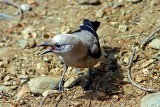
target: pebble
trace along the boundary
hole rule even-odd
[[[148,46],[150,46],[152,48],[156,49],[160,49],[160,39],[158,38],[159,39],[154,39],[150,42]]]
[[[156,54],[155,58],[159,61],[160,61],[160,52]]]
[[[72,77],[68,79],[64,84],[64,88],[69,88],[74,86],[80,79],[80,77]]]
[[[156,93],[149,94],[143,97],[142,96],[141,102],[141,106],[139,107],[160,107],[160,92],[156,92]]]
[[[149,59],[149,60],[144,62],[141,67],[144,68],[150,65],[156,61],[155,59]]]
[[[127,57],[126,56],[123,60],[124,63],[127,64],[129,63],[129,58]]]
[[[152,73],[151,71],[146,68],[147,69],[142,69],[142,71],[141,71],[144,75],[148,75]]]
[[[33,78],[28,82],[29,84],[30,91],[34,94],[41,94],[46,90],[53,90],[57,87],[59,83],[61,78],[59,77],[36,77],[38,78]]]
[[[35,38],[37,37],[37,34],[33,28],[29,26],[30,27],[28,27],[21,31],[21,33],[24,39],[28,39],[32,37]]]
[[[81,4],[99,4],[101,2],[98,0],[78,0],[78,3]]]
[[[119,30],[124,33],[125,32],[128,30],[128,25],[119,25]]]
[[[29,88],[27,86],[23,86],[19,91],[16,96],[16,100],[20,100],[20,98],[24,95],[29,92]]]
[[[29,76],[27,75],[19,75],[19,77],[18,77],[20,80],[20,84],[22,84],[26,82],[27,80],[28,82]]]
[[[125,0],[133,3],[137,3],[143,1],[141,0]]]
[[[23,12],[27,12],[31,10],[31,6],[27,4],[21,4],[20,7],[21,8]]]
[[[11,89],[12,88],[2,85],[0,87],[0,93],[9,93],[9,92]]]
[[[108,8],[108,5],[105,6],[100,9],[96,11],[96,17],[100,18],[103,17],[104,13],[104,10]]]
[[[13,57],[16,51],[12,48],[8,47],[2,47],[4,48],[0,48],[0,58],[5,59],[3,58],[11,59],[11,57]]]
[[[14,105],[10,103],[7,103],[3,102],[5,103],[0,103],[0,107],[13,107]]]
[[[22,39],[18,41],[18,43],[19,47],[23,49],[28,48],[32,48],[36,46],[35,40],[31,38],[29,39]]]
[[[61,29],[61,33],[63,34],[67,34],[71,32],[71,31],[70,27],[66,26],[63,26]]]
[[[46,74],[49,70],[47,63],[43,62],[39,62],[41,63],[37,63],[36,67],[36,71],[40,73],[41,74]]]
[[[59,91],[57,90],[45,90],[42,94],[43,97],[46,97],[47,95],[54,94],[59,94]]]

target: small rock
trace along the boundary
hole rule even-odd
[[[64,34],[70,33],[71,31],[71,29],[67,26],[63,26],[61,29],[61,33]]]
[[[65,89],[66,88],[69,88],[75,85],[75,82],[76,84],[78,80],[79,82],[80,77],[72,77],[68,79],[64,84]]]
[[[100,9],[101,10],[96,11],[96,17],[100,18],[103,17],[104,13],[104,10]]]
[[[149,94],[143,97],[142,96],[141,102],[141,106],[139,107],[160,107],[160,92],[156,92],[156,93]]]
[[[148,38],[146,37],[142,37],[144,38],[140,38],[138,42],[142,44],[146,42]]]
[[[2,47],[4,48],[0,48],[0,58],[2,59],[6,58],[11,59],[11,57],[13,57],[15,55],[16,51],[12,48],[6,47]]]
[[[36,71],[42,74],[44,74],[48,73],[49,69],[47,63],[43,62],[39,63],[37,63],[36,67]]]
[[[22,84],[26,82],[27,80],[28,82],[29,76],[27,75],[21,75],[19,76],[20,80],[20,84]]]
[[[137,3],[143,1],[141,0],[125,0],[133,3]]]
[[[25,49],[27,46],[27,40],[23,39],[18,41],[18,45],[23,49]]]
[[[26,47],[30,48],[34,48],[32,47],[36,46],[35,40],[31,38],[29,39],[22,39],[18,41],[18,45],[23,49],[28,48]]]
[[[151,59],[143,63],[141,67],[144,68],[152,64],[156,61],[155,59]]]
[[[160,51],[158,54],[157,53],[155,58],[159,61],[160,61]]]
[[[100,18],[103,17],[104,13],[104,11],[107,7],[108,9],[108,5],[105,6],[99,10],[97,11],[96,12],[96,17]]]
[[[123,60],[124,63],[127,64],[129,63],[129,58],[127,57],[126,56]]]
[[[101,2],[98,0],[78,0],[78,3],[81,4],[99,4]]]
[[[11,89],[11,88],[3,85],[1,86],[0,87],[0,93],[8,93]]]
[[[21,33],[24,39],[35,38],[37,37],[37,34],[34,29],[30,26],[21,31]]]
[[[150,75],[152,72],[146,68],[147,69],[143,69],[141,72],[146,75]]]
[[[24,95],[29,92],[29,88],[25,86],[23,86],[17,94],[16,96],[16,100],[20,100],[20,98]]]
[[[160,39],[153,39],[149,44],[150,47],[156,49],[160,49]]]
[[[143,78],[137,75],[135,80],[138,82],[140,82],[144,79]]]
[[[125,32],[128,30],[128,25],[119,25],[119,30],[124,33]]]
[[[30,5],[26,4],[21,4],[20,7],[21,8],[23,12],[27,12],[31,10],[31,9]]]
[[[3,80],[6,82],[6,81],[10,80],[11,77],[7,75],[8,76],[5,76]]]
[[[5,103],[0,103],[0,107],[13,107],[14,105],[15,104],[7,103],[3,102]]]
[[[48,62],[50,60],[46,57],[43,57],[43,61]]]
[[[43,92],[42,95],[44,97],[48,96],[46,95],[55,94],[59,94],[59,91],[57,90],[47,90]]]
[[[35,94],[41,94],[46,90],[54,90],[58,85],[61,79],[60,77],[39,77],[35,78],[32,78],[29,82],[29,87],[31,92]]]

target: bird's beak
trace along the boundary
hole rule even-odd
[[[53,52],[54,48],[54,45],[53,44],[49,42],[46,42],[44,43],[36,46],[41,47],[45,47],[43,46],[48,47],[48,49],[38,55],[42,55],[48,53]]]

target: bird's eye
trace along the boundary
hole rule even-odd
[[[61,45],[56,44],[55,46],[58,48],[61,48]]]

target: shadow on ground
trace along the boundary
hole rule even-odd
[[[113,47],[104,47],[105,53],[107,54],[101,63],[100,66],[96,67],[95,69],[97,72],[93,75],[92,82],[93,91],[89,91],[88,89],[88,92],[86,91],[85,95],[82,96],[77,98],[78,99],[86,99],[97,100],[102,101],[110,99],[114,94],[123,94],[122,85],[121,81],[122,81],[124,77],[122,73],[121,66],[118,64],[117,59],[117,58],[120,48],[116,47],[112,48]],[[80,84],[83,85],[83,83]]]

